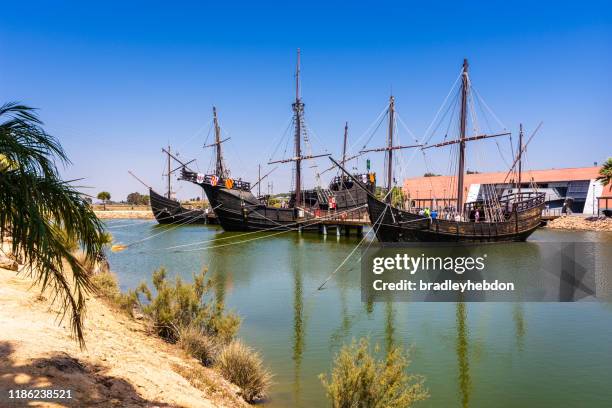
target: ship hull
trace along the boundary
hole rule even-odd
[[[305,209],[301,211],[294,207],[284,208],[273,207],[262,203],[248,190],[227,188],[222,184],[213,185],[206,182],[201,183],[188,179],[202,187],[221,226],[226,231],[271,231],[294,230],[317,231],[319,227],[316,217],[329,210],[327,201],[324,206],[317,201],[318,195],[316,190],[305,191],[305,201],[314,205],[307,205]],[[344,213],[349,218],[356,218],[367,217],[366,205],[367,201],[367,194],[363,188],[355,184],[343,185],[332,193],[336,203],[335,213]]]
[[[264,205],[259,202],[252,193],[246,191],[230,189],[220,186],[213,186],[209,184],[201,184],[222,228],[226,231],[260,231],[264,230],[279,231],[294,229],[301,227],[308,229],[319,228],[309,222],[309,217],[301,218],[298,225],[298,210],[293,208],[278,208]]]
[[[543,196],[519,205],[520,209],[516,209],[510,212],[506,220],[499,222],[478,222],[456,221],[441,219],[432,219],[387,205],[374,197],[369,196],[368,203],[368,211],[373,224],[373,228],[379,241],[384,242],[411,242],[415,241],[428,242],[468,242],[475,243],[525,241],[541,224],[541,213],[544,206]]]
[[[186,225],[199,224],[215,224],[216,220],[215,217],[211,217],[202,210],[197,209],[193,210],[187,209],[181,206],[179,202],[167,198],[150,189],[150,207],[157,222],[161,224],[182,224]]]

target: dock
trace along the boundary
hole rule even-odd
[[[361,212],[352,216],[344,214],[340,216],[335,217],[328,214],[321,216],[316,216],[313,218],[307,217],[298,219],[299,225],[305,224],[309,227],[306,228],[310,231],[316,230],[323,235],[334,234],[338,236],[342,235],[347,236],[354,235],[359,237],[363,236],[363,228],[371,224],[369,217],[366,212]]]

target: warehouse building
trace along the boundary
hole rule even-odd
[[[525,192],[534,191],[545,192],[547,207],[550,211],[561,211],[565,202],[573,213],[578,213],[588,215],[597,214],[602,202],[599,197],[612,195],[609,190],[612,186],[604,186],[596,180],[599,174],[600,167],[589,167],[523,171],[521,190]],[[431,176],[405,179],[403,187],[404,193],[413,205],[420,207],[454,206],[456,198],[456,178],[449,176]],[[499,196],[516,191],[517,187],[513,180],[509,179],[506,172],[466,174],[464,180],[466,202],[479,200],[495,194]]]

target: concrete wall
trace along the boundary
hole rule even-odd
[[[594,179],[590,180],[589,188],[586,199],[583,214],[588,215],[597,215],[598,206],[597,197],[600,197],[602,195],[604,186],[598,181]]]

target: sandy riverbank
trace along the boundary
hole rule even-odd
[[[154,219],[153,213],[149,210],[106,210],[108,211],[100,210],[94,210],[96,216],[101,219]]]
[[[547,228],[558,229],[577,230],[600,231],[607,231],[612,232],[612,218],[600,218],[592,217],[588,218],[577,216],[563,216],[547,222]]]
[[[236,388],[224,380],[214,371],[201,366],[193,359],[187,357],[177,348],[148,333],[146,325],[112,309],[102,299],[88,298],[85,336],[88,349],[80,350],[77,343],[70,337],[67,321],[59,325],[48,295],[41,296],[37,288],[29,289],[33,281],[15,272],[0,268],[0,407],[25,406],[24,402],[7,399],[9,389],[25,389],[40,388],[72,390],[73,400],[30,401],[28,406],[51,407],[241,407],[247,406],[236,394]],[[200,373],[206,385],[195,388],[180,372],[196,372]]]

